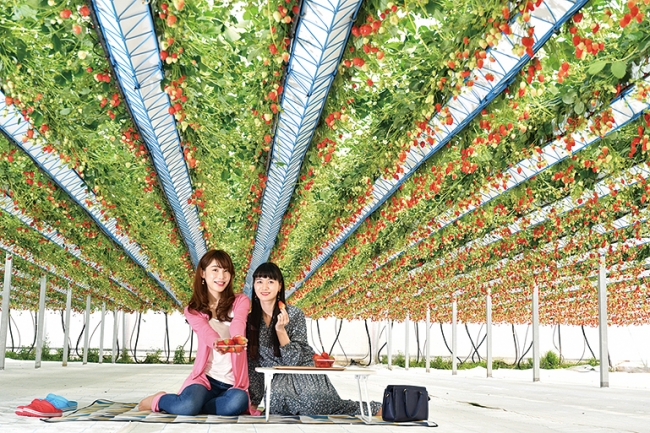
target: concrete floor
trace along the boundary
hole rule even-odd
[[[419,368],[389,370],[380,366],[375,368],[379,373],[369,377],[368,384],[371,398],[379,400],[384,387],[389,384],[417,384],[426,386],[430,394],[430,419],[438,423],[438,428],[356,425],[296,425],[278,424],[231,425],[153,424],[118,422],[77,422],[49,424],[34,418],[20,417],[14,414],[15,408],[36,398],[43,398],[50,392],[78,401],[80,408],[99,398],[127,402],[136,402],[144,396],[160,390],[177,391],[190,370],[189,366],[165,365],[103,365],[71,363],[65,368],[54,362],[44,362],[42,368],[35,370],[33,362],[7,360],[6,370],[0,372],[0,431],[5,432],[146,432],[215,432],[219,431],[280,433],[309,432],[348,432],[352,433],[393,432],[571,432],[650,432],[650,373],[610,373],[610,388],[599,388],[599,371],[586,368],[567,370],[542,370],[540,382],[532,383],[532,371],[494,370],[493,378],[486,378],[485,369],[459,371],[457,376],[452,376],[450,371],[432,371],[428,373]],[[332,380],[342,397],[354,399],[357,395],[356,381],[332,376]]]

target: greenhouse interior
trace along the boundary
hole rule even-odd
[[[415,431],[470,432],[639,432],[650,426],[650,181],[650,0],[0,0],[0,248],[3,254],[0,329],[0,429],[4,432],[168,431],[301,432]]]

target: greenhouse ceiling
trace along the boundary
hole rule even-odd
[[[487,293],[491,294],[495,323],[528,323],[533,286],[539,288],[541,323],[594,325],[597,321],[597,266],[604,255],[609,273],[610,324],[650,323],[648,199],[650,103],[650,1],[552,0],[519,1],[426,0],[398,2],[351,0],[192,1],[88,0],[0,0],[0,249],[13,257],[11,308],[37,310],[40,276],[48,276],[48,308],[64,309],[67,289],[72,288],[74,309],[83,309],[85,295],[91,295],[93,309],[174,311],[189,302],[192,270],[206,249],[225,249],[235,261],[235,289],[249,293],[252,270],[269,259],[283,270],[290,300],[312,317],[422,319],[429,308],[433,321],[449,321],[454,299],[463,322],[484,322]]]

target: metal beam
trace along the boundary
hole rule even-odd
[[[112,357],[111,362],[114,364],[119,357],[118,349],[117,345],[118,337],[118,311],[116,308],[113,312],[114,316],[113,332],[112,349]]]
[[[65,193],[91,217],[98,227],[136,263],[144,269],[169,295],[177,304],[182,305],[171,290],[171,285],[167,282],[163,281],[161,276],[152,269],[149,263],[149,258],[138,244],[122,231],[117,229],[117,220],[110,215],[91,189],[73,168],[69,167],[59,156],[57,152],[47,152],[41,143],[46,140],[39,140],[40,134],[34,130],[32,139],[27,138],[27,134],[29,123],[22,120],[22,115],[12,106],[6,105],[4,92],[0,91],[0,132],[4,133],[8,139],[25,152],[41,170],[45,172]]]
[[[309,272],[287,292],[289,296],[303,284],[347,239],[365,220],[399,189],[404,182],[413,175],[422,164],[459,133],[513,81],[516,75],[531,58],[526,54],[520,57],[515,53],[522,37],[527,37],[525,31],[517,22],[517,17],[513,17],[510,22],[513,34],[502,37],[495,49],[488,49],[484,68],[474,69],[468,78],[472,80],[473,86],[463,86],[458,96],[451,97],[440,112],[429,121],[429,133],[423,132],[411,147],[404,162],[404,173],[397,175],[397,179],[389,176],[378,178],[373,185],[372,198],[355,219],[338,234],[335,239],[326,243],[309,265]],[[537,8],[530,13],[531,18],[529,24],[535,28],[533,51],[536,53],[565,22],[586,4],[588,0],[543,0]],[[454,121],[450,126],[446,124],[447,108]],[[493,81],[488,81],[484,76],[489,73],[495,77]]]
[[[409,337],[410,331],[409,333],[410,323],[409,315],[407,312],[406,317],[404,322],[405,330],[405,370],[407,370],[408,372],[410,361],[410,341]]]
[[[69,349],[70,321],[71,313],[72,287],[73,286],[69,286],[66,295],[66,303],[65,320],[64,341],[63,346],[62,365],[66,367],[68,363]]]
[[[0,329],[0,370],[4,370],[5,366],[6,344],[9,324],[10,312],[10,297],[11,287],[12,265],[13,262],[11,254],[6,253],[5,259],[3,292],[2,301],[2,307]]]
[[[303,160],[319,120],[332,83],[336,75],[352,25],[362,0],[332,0],[326,1],[304,0],[300,2],[300,10],[291,49],[291,55],[283,85],[283,91],[274,139],[267,181],[261,204],[262,213],[259,220],[250,267],[246,278],[245,293],[250,295],[253,271],[261,264],[267,261],[275,242],[285,213],[293,194]]]
[[[99,356],[98,363],[101,364],[103,363],[104,343],[105,318],[106,312],[106,306],[105,302],[103,303],[102,304],[101,319],[100,326],[100,335],[99,352]]]
[[[492,377],[492,361],[492,343],[493,345],[492,336],[492,304],[491,291],[492,290],[488,289],[486,300],[486,329],[487,359],[487,377]]]
[[[191,204],[193,189],[189,173],[184,157],[180,136],[177,130],[174,115],[170,114],[171,103],[168,95],[163,91],[161,83],[164,78],[164,72],[149,2],[129,0],[92,0],[92,14],[96,21],[118,83],[126,100],[131,116],[148,149],[163,190],[172,210],[182,238],[188,249],[192,263],[196,267],[200,259],[207,251],[205,240],[201,229],[197,206]]]
[[[533,337],[532,335],[533,343],[533,382],[537,382],[540,381],[540,353],[539,330],[539,290],[537,284],[533,284],[532,305],[532,319]]]
[[[600,387],[609,387],[609,368],[608,345],[608,323],[607,300],[607,279],[606,256],[603,252],[599,258],[598,298],[599,339],[600,377]]]
[[[36,343],[35,360],[35,368],[40,368],[41,366],[42,353],[44,332],[45,318],[45,306],[46,292],[47,278],[45,274],[42,274],[40,281],[39,308],[38,312],[37,327]]]
[[[86,301],[85,320],[84,344],[83,353],[83,365],[87,365],[88,353],[89,349],[90,325],[90,318],[91,300],[91,296],[87,295]]]
[[[452,305],[452,375],[457,375],[457,300],[454,298]]]
[[[430,372],[430,355],[431,343],[430,320],[430,306],[427,306],[426,319],[426,324],[425,322],[426,328],[426,372]]]

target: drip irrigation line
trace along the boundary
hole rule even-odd
[[[142,313],[140,311],[138,314],[138,322],[136,338],[134,347],[131,347],[131,351],[135,362],[137,364],[141,363],[137,360],[137,342],[138,344],[140,330],[141,320]],[[133,339],[133,334],[135,331],[135,326],[132,331],[131,338],[131,342]]]
[[[559,360],[561,364],[563,360],[562,352],[561,337],[560,329],[560,325],[556,325],[553,330],[553,344],[555,349],[558,350],[559,354]],[[558,341],[558,345],[555,344],[555,335],[557,331]]]
[[[337,341],[342,352],[346,359],[345,362],[346,365],[350,365],[350,360],[345,351],[340,340],[337,340]],[[338,329],[341,329],[343,320],[341,318],[340,328]]]
[[[11,340],[11,347],[12,347],[11,351],[14,352],[15,350],[13,333],[11,323],[13,320],[10,313],[9,314],[9,322],[8,320],[9,326],[9,332]]]
[[[310,323],[310,329],[311,341],[314,342],[315,342],[315,340],[313,332],[313,328],[314,320],[311,320]]]
[[[341,333],[343,320],[341,319],[340,318],[339,323],[340,323],[338,333],[337,331],[335,339],[334,341],[329,352],[327,353],[331,354],[336,344],[339,339],[340,333]],[[335,331],[336,329],[336,321],[335,323]]]
[[[188,361],[190,363],[192,363],[192,359],[193,341],[194,330],[190,327],[190,336],[191,334],[190,341],[190,347]]]
[[[584,339],[585,342],[587,347],[588,347],[590,352],[591,352],[592,358],[596,359],[596,357],[589,343],[584,329],[584,325],[581,325],[581,328]]]
[[[466,322],[465,325],[466,332],[470,340],[471,345],[473,349],[473,350],[470,354],[466,359],[466,360],[470,358],[471,356],[472,362],[475,362],[474,357],[475,353],[478,357],[479,362],[481,361],[481,357],[478,353],[478,348],[474,343],[474,341],[469,331],[468,325]]]
[[[84,323],[84,324],[77,340],[75,348],[75,351],[78,357],[81,358],[81,356],[79,353],[79,345],[80,341],[85,329],[86,329],[86,323]]]
[[[368,365],[372,365],[372,344],[368,326],[367,321],[367,319],[364,319],[365,328],[366,330],[369,348],[368,349],[368,354],[369,360]],[[361,359],[365,359],[365,357]]]
[[[478,348],[480,348],[480,347],[486,339],[487,337],[487,333],[486,333],[483,338],[478,345],[471,354],[466,357],[465,360],[466,362],[470,357],[471,355],[472,359],[472,362],[475,362],[473,357],[474,353],[476,353],[479,359],[479,363],[481,360],[481,358],[479,354],[478,353]]]
[[[316,322],[317,332],[321,348],[321,352],[323,352],[325,351],[324,346],[322,342],[321,334],[320,329],[319,323],[319,319],[317,319]]]
[[[64,338],[65,338],[66,330],[64,320],[64,313],[62,309],[61,311],[61,321],[62,329],[64,334]],[[71,342],[68,334],[68,347],[72,346],[71,345]]]
[[[533,345],[533,342],[531,342],[528,348],[522,355],[517,362],[517,368],[520,368],[520,364],[523,359],[528,352],[530,351]]]
[[[452,356],[453,358],[453,353],[451,349],[450,349],[445,336],[442,324],[442,322],[440,322],[440,328],[444,343],[448,350]],[[461,364],[465,361],[462,361],[458,356],[456,358]]]
[[[35,319],[34,313],[30,311],[30,316],[32,320],[34,329],[34,337],[33,342],[29,350],[30,353],[33,350],[36,343],[37,333],[38,332],[37,323]]]
[[[515,361],[513,365],[516,365],[519,358],[519,350],[517,336],[514,325],[512,322],[511,327],[511,328],[513,339],[515,350]]]
[[[166,362],[169,363],[170,353],[171,352],[169,338],[168,320],[168,316],[166,312],[164,313],[165,321],[165,339],[164,344],[166,341],[167,353],[167,357]]]
[[[385,347],[387,346],[387,343],[385,343],[379,348],[378,353],[378,358],[381,359],[381,352],[384,348]]]

